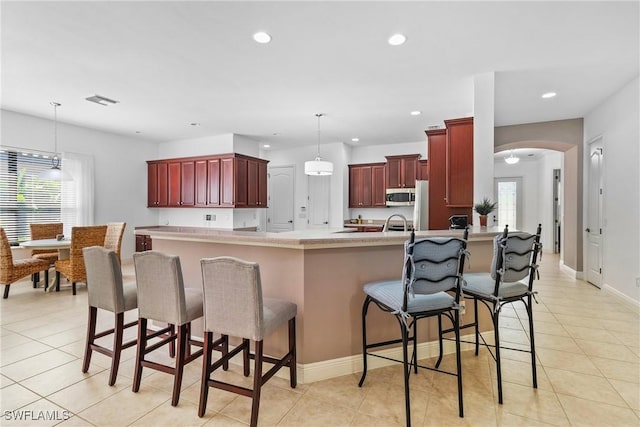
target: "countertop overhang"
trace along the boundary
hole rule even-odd
[[[305,250],[310,249],[341,248],[352,247],[401,245],[408,239],[411,233],[394,231],[384,232],[350,233],[340,229],[303,230],[280,233],[226,230],[201,227],[163,226],[136,228],[135,235],[150,235],[152,239],[156,239],[233,244],[253,246],[279,247]],[[490,241],[503,230],[498,227],[471,227],[469,231],[469,241]],[[416,238],[439,237],[463,237],[463,230],[428,230],[424,231],[416,231]]]

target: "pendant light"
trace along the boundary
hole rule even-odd
[[[314,115],[318,118],[318,131],[317,154],[314,160],[305,162],[305,174],[308,175],[323,176],[332,175],[333,171],[333,164],[327,161],[323,161],[320,156],[320,118],[325,114],[319,113]]]
[[[51,102],[51,104],[54,108],[54,155],[52,159],[52,168],[45,170],[39,174],[39,177],[44,180],[55,181],[70,181],[74,179],[68,174],[61,170],[60,163],[60,158],[58,154],[57,147],[57,108],[62,104],[55,102]]]
[[[520,159],[519,158],[514,156],[513,150],[511,150],[510,156],[505,158],[505,162],[510,165],[513,165],[519,162]]]

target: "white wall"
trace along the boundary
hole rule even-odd
[[[587,171],[588,145],[595,137],[602,136],[604,147],[603,166],[604,198],[603,284],[640,303],[640,288],[636,287],[635,279],[640,276],[640,156],[640,137],[640,80],[637,76],[633,81],[614,94],[601,105],[584,117],[584,171]],[[587,205],[587,197],[585,193],[584,197],[583,222],[586,223]],[[588,178],[585,173],[585,183]]]
[[[66,124],[58,120],[58,151],[80,153],[93,156],[95,171],[95,225],[115,221],[125,221],[127,225],[122,246],[122,255],[124,259],[130,258],[135,248],[134,227],[158,224],[158,214],[156,210],[146,208],[147,194],[147,170],[145,160],[158,157],[157,143],[138,138],[124,136]],[[0,109],[1,129],[1,145],[44,151],[53,151],[54,147],[53,134],[54,124],[52,120],[44,119]]]
[[[474,76],[474,130],[473,153],[474,159],[473,182],[474,186],[473,191],[474,204],[481,201],[485,197],[493,198],[493,182],[494,172],[493,168],[494,134],[494,109],[495,87],[495,73],[491,72]],[[472,224],[479,224],[479,216],[474,210]],[[493,224],[493,216],[489,215],[487,223],[488,227]]]
[[[421,160],[427,159],[427,155],[426,134],[424,140],[416,142],[412,142],[393,144],[376,145],[363,147],[364,146],[353,146],[351,149],[351,157],[348,164],[356,164],[369,163],[386,162],[385,156],[393,155],[416,154],[421,154]]]

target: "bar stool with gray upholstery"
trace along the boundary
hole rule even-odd
[[[122,350],[136,345],[136,338],[123,344],[123,338],[124,330],[138,324],[137,320],[124,324],[124,312],[137,308],[137,291],[135,282],[123,283],[122,274],[119,261],[115,252],[98,246],[83,248],[85,266],[86,270],[89,309],[87,335],[82,373],[88,372],[93,350],[112,358],[109,386],[115,385]],[[115,327],[96,334],[97,313],[99,308],[115,314]],[[112,349],[95,344],[95,340],[113,334],[113,345]]]
[[[209,387],[217,388],[252,398],[251,427],[257,425],[261,391],[262,386],[282,367],[289,367],[290,385],[294,389],[297,384],[296,361],[296,321],[297,305],[287,301],[271,298],[263,298],[259,264],[230,257],[219,257],[201,260],[204,302],[204,347],[203,370],[198,414],[201,418],[205,414]],[[241,351],[243,352],[244,375],[249,376],[249,358],[253,358],[255,362],[253,388],[250,389],[212,379],[213,372]],[[288,352],[280,359],[263,355],[263,339],[287,321],[288,323]],[[222,357],[212,364],[212,348],[221,341],[224,348]],[[229,336],[242,338],[242,343],[229,352],[228,347]],[[270,370],[263,375],[263,362],[274,364]],[[255,341],[255,354],[250,353],[250,340]],[[214,343],[213,332],[221,334],[222,338]]]
[[[474,305],[474,322],[461,326],[461,329],[474,326],[475,332],[475,354],[478,355],[479,345],[483,344],[489,351],[496,362],[496,371],[498,394],[498,403],[503,404],[501,361],[500,352],[501,348],[527,352],[531,353],[532,379],[533,387],[537,388],[535,345],[532,300],[535,296],[533,289],[534,279],[538,273],[537,259],[542,250],[542,246],[540,242],[541,234],[541,225],[539,224],[535,234],[520,232],[509,233],[508,226],[494,240],[494,250],[490,273],[470,273],[465,275],[465,281],[462,289],[465,296],[473,299]],[[530,350],[501,346],[499,332],[499,315],[503,305],[518,302],[522,302],[527,312],[529,327]],[[493,322],[495,344],[488,344],[478,330],[478,306],[480,301],[487,309]]]
[[[174,375],[174,382],[171,405],[176,406],[179,400],[184,366],[202,355],[202,348],[192,354],[190,345],[203,346],[200,342],[190,339],[190,326],[192,321],[203,316],[202,290],[195,288],[185,288],[179,257],[164,254],[157,251],[148,251],[140,253],[134,253],[133,257],[136,277],[139,315],[138,332],[138,342],[133,386],[132,391],[139,392],[143,366]],[[145,359],[145,355],[167,344],[172,344],[177,341],[177,350],[175,368]],[[146,329],[149,319],[169,324],[166,328],[151,333]],[[147,347],[149,339],[161,336],[170,333],[158,342]],[[177,336],[173,331],[177,326]]]

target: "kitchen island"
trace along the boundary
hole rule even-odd
[[[164,226],[136,229],[135,234],[151,235],[154,250],[180,256],[186,287],[201,287],[200,258],[232,256],[260,263],[263,296],[286,299],[298,304],[297,341],[300,381],[309,382],[361,370],[361,308],[365,296],[361,288],[366,282],[401,278],[405,242],[411,233],[399,232],[344,233],[339,230],[308,230],[279,233],[218,230],[205,228]],[[501,231],[497,228],[478,228],[470,230],[468,247],[471,255],[465,271],[488,271],[491,262],[493,237]],[[368,316],[368,329],[371,341],[399,337],[398,323],[393,317],[372,307]],[[437,346],[437,321],[421,321],[419,332],[419,357],[429,357]],[[265,351],[274,355],[283,354],[287,347],[287,332],[285,327],[265,339]],[[462,237],[463,230],[416,231],[416,237]],[[491,330],[491,321],[481,317],[481,330]],[[193,325],[194,336],[201,336],[202,322]],[[472,320],[472,310],[468,310],[464,317]]]

